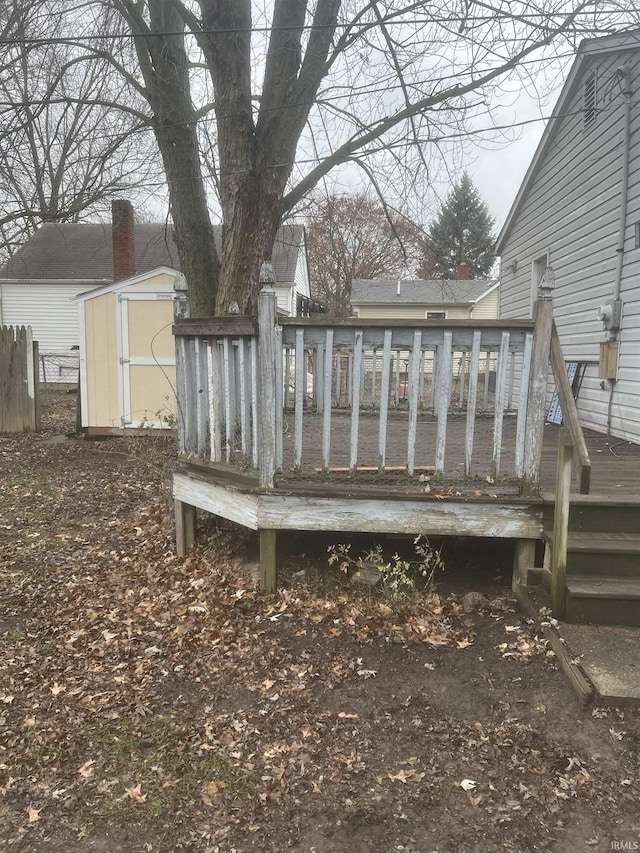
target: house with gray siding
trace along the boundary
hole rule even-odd
[[[588,40],[583,42],[524,180],[497,241],[497,254],[501,256],[500,317],[530,317],[538,285],[545,271],[553,284],[554,315],[566,361],[579,363],[582,377],[577,403],[583,426],[640,444],[640,29],[628,33]]]

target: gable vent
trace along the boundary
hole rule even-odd
[[[597,114],[596,103],[596,75],[594,72],[589,75],[584,84],[583,99],[583,123],[585,128],[589,128],[594,123]]]

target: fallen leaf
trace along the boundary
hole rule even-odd
[[[357,714],[351,714],[344,712],[339,712],[337,716],[340,718],[345,719],[358,719],[359,715]]]
[[[40,818],[40,814],[43,808],[37,809],[32,807],[28,807],[28,822],[33,823],[37,822]]]
[[[128,796],[135,801],[139,803],[144,803],[146,800],[148,795],[141,792],[141,783],[138,783],[135,787],[127,788],[125,790]]]
[[[93,767],[95,760],[89,760],[79,768],[78,772],[84,780],[88,780],[92,777],[94,772]]]
[[[404,785],[408,781],[409,777],[404,770],[400,770],[397,774],[393,774],[389,773],[388,776],[390,780],[402,782]]]
[[[473,780],[469,779],[464,779],[460,782],[460,786],[463,790],[468,791],[475,789],[477,786],[477,782]]]

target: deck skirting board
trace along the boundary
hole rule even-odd
[[[173,476],[173,493],[174,499],[234,522],[252,530],[258,530],[259,495],[243,492],[228,486],[201,480],[180,472],[175,472]]]
[[[179,471],[173,474],[173,491],[175,499],[253,529],[331,531],[416,534],[422,532],[428,535],[449,536],[455,535],[520,539],[538,539],[542,537],[542,512],[539,505],[512,505],[496,502],[443,500],[430,502],[406,500],[304,495],[269,493],[249,493],[218,483],[200,480]]]

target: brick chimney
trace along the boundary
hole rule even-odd
[[[457,276],[457,280],[469,280],[469,265],[463,261],[458,265]]]
[[[132,277],[135,273],[134,221],[133,205],[127,200],[113,200],[111,204],[112,220],[113,277],[114,282]]]

